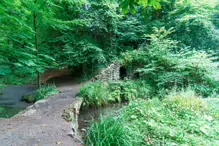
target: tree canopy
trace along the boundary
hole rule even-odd
[[[128,9],[129,10],[133,13],[136,13],[136,8],[134,7],[139,5],[144,7],[151,6],[155,8],[156,9],[160,9],[161,7],[160,2],[163,0],[119,0],[121,1],[120,6],[122,9],[123,13],[128,13]]]
[[[153,27],[161,28],[164,27],[168,30],[173,27],[174,31],[169,36],[172,40],[177,40],[180,45],[184,45],[191,49],[213,51],[217,54],[218,38],[218,6],[216,2],[209,5],[201,1],[185,0],[172,0],[168,1],[162,0],[96,0],[80,0],[76,1],[68,0],[61,0],[57,1],[49,0],[38,0],[34,1],[24,0],[11,0],[13,1],[2,0],[0,4],[1,23],[0,30],[1,35],[0,44],[0,60],[1,64],[0,73],[5,83],[10,78],[30,77],[32,80],[37,72],[41,74],[47,70],[57,68],[63,68],[67,66],[71,68],[73,72],[86,72],[91,75],[115,59],[119,59],[122,53],[138,49],[144,43],[151,43],[147,36],[153,32]],[[132,13],[128,13],[129,8]]]

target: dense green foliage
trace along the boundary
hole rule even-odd
[[[218,115],[218,109],[208,107],[206,102],[195,94],[193,90],[187,89],[187,90],[179,92],[174,91],[166,98],[162,101],[157,99],[147,100],[139,100],[131,102],[128,106],[124,107],[120,113],[110,117],[106,118],[101,118],[99,122],[92,124],[87,135],[87,145],[113,145],[113,144],[121,134],[123,131],[123,135],[130,144],[129,145],[137,146],[146,145],[217,145],[218,133],[219,135],[218,126],[219,122]],[[116,124],[120,129],[126,128],[126,131],[119,130],[118,136],[115,129]],[[106,139],[110,138],[114,141],[100,141],[100,139]],[[109,128],[107,125],[113,122]],[[115,121],[112,120],[114,117]],[[121,120],[122,124],[120,122]]]
[[[137,98],[149,98],[153,96],[163,97],[174,87],[179,87],[184,88],[189,86],[193,89],[200,95],[207,97],[219,93],[219,88],[218,63],[214,61],[214,53],[208,53],[205,51],[201,51],[191,50],[184,46],[180,45],[180,43],[167,37],[174,31],[171,29],[167,31],[163,28],[160,29],[154,28],[155,33],[148,36],[151,44],[143,43],[138,50],[129,51],[122,54],[122,59],[123,63],[129,71],[139,75],[139,79],[135,81],[131,81],[109,82],[96,82],[88,84],[81,88],[79,95],[81,97],[84,99],[83,106],[101,106],[113,102],[130,101]]]
[[[171,29],[167,31],[163,28],[159,29],[155,28],[155,33],[148,36],[150,40],[150,45],[143,43],[138,50],[130,51],[123,54],[124,61],[124,65],[131,71],[139,74],[141,79],[145,80],[149,83],[156,89],[159,91],[172,88],[173,86],[184,87],[191,86],[196,89],[197,92],[204,96],[208,96],[215,92],[219,93],[218,79],[218,63],[213,61],[215,59],[214,55],[203,51],[189,50],[189,48],[180,45],[179,42],[170,39],[168,36],[173,31]]]
[[[8,78],[14,78],[13,84],[20,83],[19,78],[32,78],[36,77],[36,71],[41,73],[49,69],[70,67],[74,72],[91,75],[97,72],[98,68],[102,68],[113,60],[120,57],[120,54],[125,51],[137,49],[144,41],[147,45],[150,41],[144,36],[152,33],[154,26],[158,28],[165,26],[167,30],[173,27],[175,31],[170,35],[171,39],[176,40],[182,45],[200,50],[212,51],[217,50],[218,42],[218,7],[216,3],[206,5],[205,1],[182,0],[160,1],[149,0],[139,1],[126,0],[122,1],[95,0],[81,0],[79,1],[65,0],[54,1],[50,0],[37,0],[36,2],[27,0],[15,0],[11,1],[3,0],[0,4],[1,23],[0,30],[1,34],[0,45],[0,75],[5,79],[0,81],[5,84],[11,84],[7,82]],[[119,6],[126,11],[128,7],[137,13],[134,15],[129,14],[125,15],[119,10]],[[34,23],[35,18],[37,25],[35,31]],[[157,8],[161,5],[161,9],[155,9],[151,6]],[[33,17],[36,12],[37,16]],[[132,7],[135,6],[135,11]]]
[[[122,9],[123,13],[128,13],[128,9],[129,10],[133,13],[137,13],[136,12],[135,6],[140,5],[144,7],[151,6],[152,6],[156,9],[160,9],[161,7],[160,2],[164,1],[162,0],[119,0],[121,1],[120,8]]]
[[[55,65],[55,60],[48,54],[48,50],[45,44],[45,40],[48,40],[47,35],[43,33],[54,24],[54,9],[49,9],[47,4],[46,4],[41,0],[35,2],[31,2],[28,0],[21,1],[19,0],[8,1],[4,0],[0,2],[0,9],[1,17],[1,26],[0,30],[1,34],[0,45],[1,49],[0,52],[1,64],[1,68],[0,75],[2,76],[11,75],[9,74],[17,75],[24,78],[37,72],[43,72],[45,68],[49,68]],[[34,13],[37,13],[36,23],[37,29],[40,33],[37,33],[34,29]],[[36,48],[35,43],[35,33],[38,40],[37,44],[40,48]],[[53,5],[52,1],[48,1],[48,5],[49,4],[56,8],[57,7]]]

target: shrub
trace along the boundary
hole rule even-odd
[[[107,88],[108,92],[109,91],[108,95],[110,99],[115,99],[119,102],[122,102],[122,98],[121,97],[122,93],[121,89],[122,91],[121,87],[122,89],[122,82],[110,82]]]
[[[28,75],[30,74],[26,75],[20,75],[17,73],[14,74],[16,75],[11,75],[3,76],[0,81],[0,84],[5,85],[3,86],[10,85],[20,85],[24,84],[33,83],[35,79],[35,76],[33,75]]]

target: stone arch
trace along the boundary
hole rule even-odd
[[[41,77],[41,82],[44,83],[45,83],[49,80],[53,78],[55,78],[63,76],[70,76],[71,74],[70,70],[67,68],[63,68],[65,69],[57,69],[49,70],[43,73]]]

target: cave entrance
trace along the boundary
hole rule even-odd
[[[120,75],[119,73],[120,77],[120,79],[124,80],[125,77],[127,77],[127,69],[123,66],[121,66],[119,71]]]

